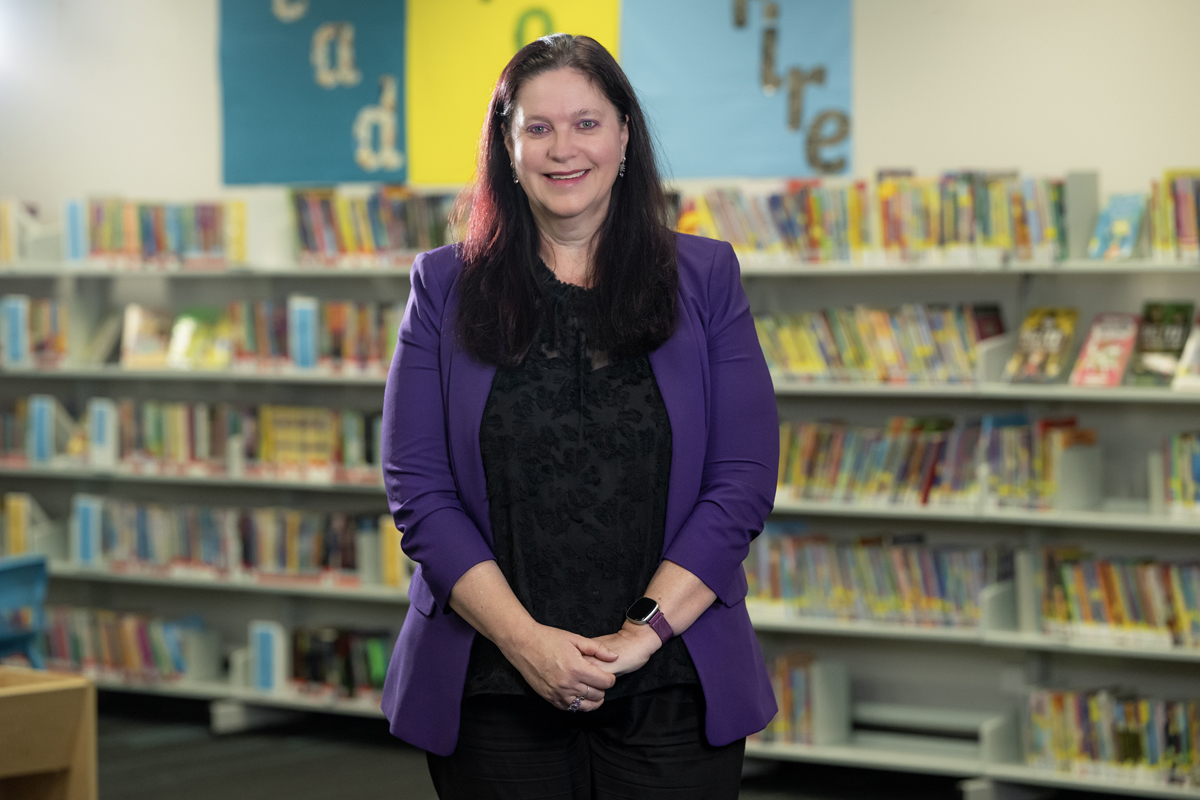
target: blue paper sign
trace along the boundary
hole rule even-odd
[[[406,8],[404,0],[222,0],[220,55],[224,119],[224,177],[226,184],[377,181],[404,182],[407,176],[404,53]]]
[[[644,105],[662,145],[666,173],[676,178],[731,176],[807,176],[848,173],[851,168],[851,0],[625,0],[621,20],[621,62]]]

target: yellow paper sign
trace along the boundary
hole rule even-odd
[[[491,92],[503,68],[521,45],[554,31],[592,36],[618,57],[619,0],[409,0],[406,38],[407,108],[410,183],[422,185],[461,184],[473,179],[477,144]]]

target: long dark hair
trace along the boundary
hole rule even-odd
[[[675,246],[650,134],[633,88],[621,68],[603,46],[590,37],[555,33],[524,46],[505,67],[493,91],[480,141],[476,183],[460,213],[469,212],[461,253],[464,265],[459,291],[458,332],[462,346],[480,361],[509,367],[521,363],[536,334],[539,314],[547,299],[536,270],[540,249],[540,235],[523,189],[512,181],[505,142],[516,95],[523,84],[534,76],[556,69],[571,68],[585,75],[616,107],[619,119],[627,119],[626,174],[615,181],[605,219],[597,233],[594,251],[591,300],[585,324],[592,346],[616,358],[649,352],[670,338],[676,322],[678,277]]]

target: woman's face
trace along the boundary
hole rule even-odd
[[[524,83],[516,95],[509,136],[506,145],[518,178],[526,193],[535,216],[542,225],[567,222],[600,225],[606,213],[611,190],[628,140],[628,130],[613,104],[581,73],[573,69],[563,68],[540,74]]]

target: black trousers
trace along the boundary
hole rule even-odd
[[[699,686],[682,684],[605,702],[598,710],[586,713],[562,712],[541,699],[486,694],[468,698],[463,703],[459,739],[455,752],[447,757],[427,754],[431,776],[440,800],[641,800],[734,800],[738,796],[745,739],[718,748],[708,744],[704,735],[704,700]]]

